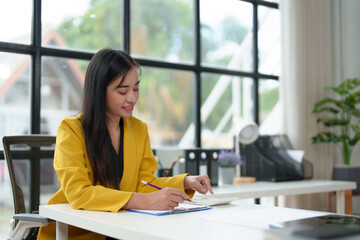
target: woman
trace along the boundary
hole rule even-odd
[[[166,210],[172,209],[189,197],[193,196],[194,190],[206,195],[208,191],[213,193],[208,175],[192,176],[183,174],[172,177],[158,178],[153,175],[157,168],[157,163],[152,152],[146,124],[132,115],[136,103],[139,97],[139,87],[140,83],[138,75],[140,68],[136,61],[124,52],[110,49],[103,49],[96,53],[90,62],[86,73],[82,109],[82,113],[74,117],[65,118],[59,125],[54,158],[54,167],[57,172],[60,188],[56,194],[49,200],[49,204],[69,203],[73,208],[78,209],[117,212],[128,209],[143,209]],[[105,239],[105,236],[68,226],[69,239]],[[38,239],[55,239],[55,224],[53,223],[40,229]],[[157,190],[141,183],[141,179],[164,188],[161,190]]]

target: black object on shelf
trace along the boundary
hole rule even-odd
[[[186,149],[185,152],[185,171],[191,175],[199,175],[199,160],[198,151],[195,150],[197,149]]]
[[[257,180],[262,181],[272,181],[276,182],[281,181],[287,181],[308,179],[312,177],[312,164],[305,159],[299,162],[292,158],[287,152],[287,150],[293,150],[293,149],[286,135],[261,135],[254,143],[246,145],[240,144],[240,153],[243,163],[241,166],[241,176],[247,176],[256,177]]]

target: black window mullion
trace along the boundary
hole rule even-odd
[[[30,132],[33,134],[39,134],[41,130],[40,125],[41,96],[40,92],[41,84],[41,50],[40,52],[41,46],[41,0],[34,0],[33,14],[32,31],[32,45],[34,52],[32,55],[32,69],[31,73],[30,96],[31,100],[30,113]]]
[[[0,52],[5,52],[23,54],[31,54],[34,52],[33,47],[28,45],[22,44],[17,44],[13,43],[3,42],[0,41]]]
[[[79,60],[90,60],[94,54],[93,52],[80,51],[72,50],[67,50],[52,48],[45,47],[41,47],[41,56],[46,56],[62,58],[71,58]]]
[[[194,137],[196,147],[201,147],[201,69],[201,37],[200,33],[201,29],[200,22],[200,0],[194,0],[194,11],[195,27],[194,32],[195,30],[195,65],[196,69],[195,74],[194,99],[194,111],[195,139]]]
[[[122,35],[123,41],[123,49],[128,52],[130,53],[130,0],[124,0],[123,13],[123,31]]]
[[[258,4],[256,0],[253,5],[253,56],[254,62],[253,66],[254,72],[254,86],[253,90],[254,102],[254,120],[258,125],[259,123],[259,92],[258,94],[259,86],[259,73],[258,69],[259,65],[259,61],[258,54],[259,54],[258,47]]]

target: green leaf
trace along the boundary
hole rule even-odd
[[[360,133],[360,125],[356,125],[352,124],[351,126],[352,130],[356,133]]]
[[[360,91],[356,92],[354,92],[351,94],[353,97],[357,99],[357,101],[360,101]]]
[[[353,138],[349,141],[349,143],[351,146],[355,146],[360,139],[360,132],[357,132]]]
[[[336,108],[326,106],[326,107],[316,109],[316,113],[326,112],[330,112],[335,114],[339,113],[339,110],[335,109]],[[313,113],[315,113],[314,110]]]
[[[324,99],[319,101],[315,103],[313,111],[313,113],[316,113],[321,112],[320,110],[323,105],[328,104],[335,104],[336,107],[338,102],[338,101],[334,99],[330,98],[326,98]]]
[[[349,122],[350,121],[341,119],[333,118],[318,118],[317,121],[317,123],[322,123],[326,126],[328,127],[335,126],[344,126],[349,124]]]
[[[341,142],[341,137],[333,133],[329,132],[322,132],[312,137],[312,141],[314,144],[321,143],[337,143]]]
[[[341,88],[342,89],[335,87],[329,87],[324,89],[329,90],[331,90],[336,93],[337,93],[342,96],[345,95],[349,94],[349,91],[346,90]]]
[[[358,103],[360,103],[360,92],[355,92],[351,94],[343,101],[345,102],[350,105],[351,105],[355,108]]]
[[[341,111],[341,112],[345,114],[349,114],[351,115],[352,113],[356,108],[355,104],[343,101],[344,102],[339,101],[337,104],[337,105]]]
[[[340,89],[348,90],[352,90],[359,86],[360,86],[360,79],[354,78],[352,79],[348,79],[341,83],[338,87]]]
[[[359,100],[355,94],[351,94],[349,95],[344,99],[343,103],[354,108],[356,104]]]

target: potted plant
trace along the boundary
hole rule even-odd
[[[241,164],[242,162],[240,156],[233,151],[231,150],[221,150],[219,153],[218,158],[219,166],[219,179],[222,184],[232,184],[234,178],[236,174],[236,165]]]
[[[319,115],[317,119],[317,123],[320,123],[329,128],[329,131],[323,131],[312,137],[312,141],[314,144],[323,143],[332,143],[337,144],[340,148],[343,162],[342,166],[335,165],[333,169],[333,179],[337,179],[357,181],[357,186],[360,186],[360,167],[352,166],[350,164],[353,147],[355,146],[360,139],[360,124],[359,126],[360,110],[359,106],[360,100],[360,80],[355,78],[353,79],[348,79],[335,87],[329,87],[325,89],[336,93],[337,98],[325,98],[315,103],[313,113]],[[323,114],[328,113],[328,116]],[[354,191],[359,193],[359,190]]]

